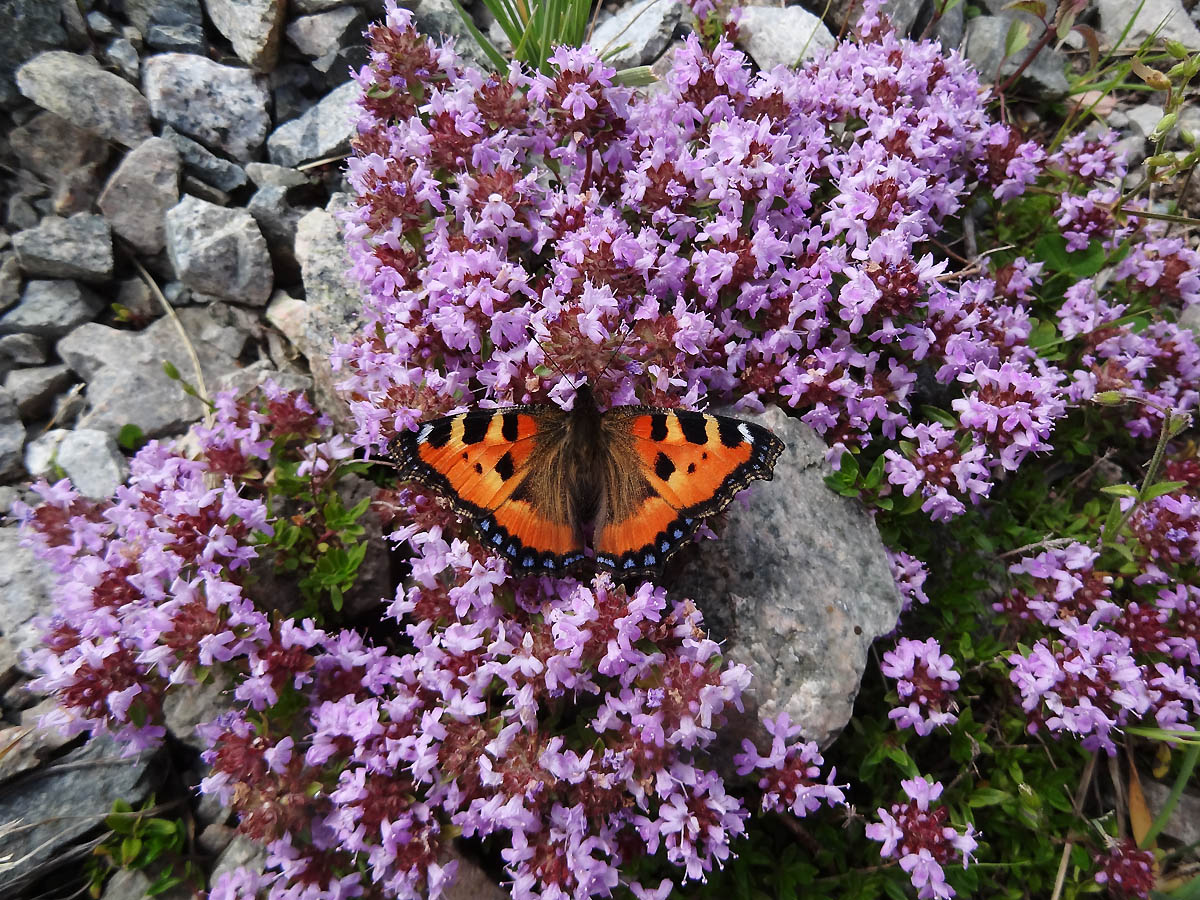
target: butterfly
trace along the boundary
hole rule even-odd
[[[589,535],[595,566],[625,576],[656,572],[694,533],[704,519],[723,511],[735,494],[756,479],[769,480],[785,444],[770,431],[752,422],[693,411],[642,406],[621,406],[600,412],[589,384],[578,388],[570,412],[548,404],[468,411],[427,421],[395,438],[388,452],[402,479],[418,481],[444,495],[458,514],[473,521],[485,546],[508,560],[516,574],[563,574],[584,563]]]

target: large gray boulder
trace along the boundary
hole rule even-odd
[[[722,642],[726,657],[749,666],[754,676],[746,716],[733,723],[730,736],[736,750],[742,736],[757,736],[756,712],[772,716],[785,711],[808,738],[827,745],[849,721],[872,641],[894,629],[902,606],[882,542],[868,511],[856,501],[839,496],[826,486],[825,445],[808,426],[775,407],[753,419],[771,430],[787,444],[771,483],[757,483],[745,504],[736,500],[728,509],[719,540],[703,543],[686,563],[674,592],[693,598],[703,612],[711,637]]]

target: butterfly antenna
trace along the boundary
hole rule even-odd
[[[533,340],[543,352],[543,359],[551,365],[560,375],[574,386],[574,381],[556,362],[545,346],[541,342],[531,328],[531,335]]]
[[[599,377],[608,371],[617,356],[623,347],[633,330],[631,325],[627,325],[620,342],[614,350],[602,370]]]

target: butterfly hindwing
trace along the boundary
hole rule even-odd
[[[635,572],[656,569],[695,532],[702,519],[720,512],[739,491],[757,479],[771,480],[774,465],[785,445],[773,434],[762,426],[732,418],[690,411],[619,406],[605,415],[605,428],[618,459],[628,458],[620,477],[640,480],[637,490],[622,492],[639,500],[608,511],[605,522],[598,524],[595,542],[598,563],[620,572]]]
[[[558,506],[538,502],[533,486],[541,484],[535,473],[544,470],[558,443],[554,437],[561,429],[562,413],[551,407],[524,407],[492,410],[477,410],[423,422],[417,430],[398,435],[392,451],[401,475],[430,486],[449,499],[456,512],[473,520],[486,547],[508,558],[518,570],[561,572],[582,558],[582,545],[575,525]]]

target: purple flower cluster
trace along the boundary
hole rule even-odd
[[[762,809],[778,812],[790,811],[799,818],[817,810],[823,802],[829,805],[840,805],[846,802],[841,788],[833,783],[837,771],[831,769],[824,783],[818,780],[824,761],[815,742],[794,741],[803,731],[792,723],[785,712],[774,719],[764,718],[763,723],[772,738],[771,748],[766,756],[760,756],[751,740],[743,740],[743,750],[733,758],[739,775],[746,776],[758,770],[761,774],[757,785],[763,790]]]
[[[1145,899],[1149,897],[1156,884],[1155,857],[1152,851],[1139,849],[1131,838],[1112,842],[1105,853],[1094,859],[1101,869],[1095,876],[1096,883],[1106,886],[1109,894],[1121,900]]]
[[[948,694],[958,689],[959,676],[953,667],[953,659],[947,654],[943,654],[938,641],[932,637],[922,642],[901,637],[894,649],[884,653],[881,670],[885,676],[896,679],[898,696],[903,705],[890,711],[889,716],[901,729],[912,727],[921,737],[930,734],[936,727],[949,726],[958,720],[952,709],[953,702]]]
[[[964,869],[968,867],[976,847],[978,834],[969,822],[961,832],[948,823],[949,812],[946,806],[931,806],[942,794],[943,784],[923,777],[902,780],[901,785],[909,799],[907,803],[893,804],[890,809],[878,808],[877,813],[881,821],[867,825],[866,834],[869,839],[881,842],[880,855],[885,858],[896,858],[916,889],[918,898],[949,898],[955,896],[955,890],[946,882],[944,868],[948,863],[961,858]]]
[[[1193,584],[1175,581],[1181,574],[1177,567],[1170,567],[1174,577],[1156,568],[1168,585],[1163,587],[1158,578],[1138,578],[1114,592],[1114,577],[1095,568],[1099,553],[1083,545],[1076,544],[1025,558],[1010,568],[1014,574],[1032,579],[1031,590],[1017,589],[995,607],[1030,629],[1039,624],[1043,632],[1026,655],[1010,654],[1010,679],[1018,691],[1032,731],[1041,729],[1078,736],[1085,748],[1115,754],[1114,729],[1152,713],[1159,728],[1185,728],[1200,712],[1200,653],[1196,650],[1200,629],[1200,594]],[[1154,517],[1163,500],[1179,501],[1171,495],[1146,504],[1143,528],[1163,528]],[[1139,542],[1152,554],[1156,543],[1176,547],[1170,537],[1146,535]]]

